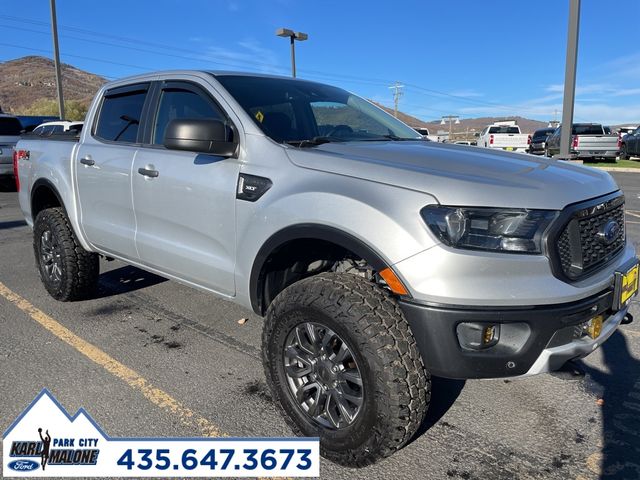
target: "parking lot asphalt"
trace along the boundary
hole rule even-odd
[[[151,437],[220,435],[243,436],[288,436],[292,434],[276,411],[266,387],[259,354],[262,320],[243,308],[119,262],[103,262],[99,296],[93,300],[62,304],[50,298],[39,281],[33,258],[31,232],[22,219],[15,191],[9,186],[0,187],[0,431],[4,431],[43,388],[47,387],[70,413],[83,406],[111,437]],[[620,328],[605,345],[582,362],[585,377],[542,375],[522,379],[457,381],[434,378],[432,402],[426,422],[412,443],[390,458],[363,469],[347,469],[322,460],[321,476],[328,479],[497,479],[536,478],[555,479],[640,478],[640,318],[637,300],[630,309],[639,320]],[[640,247],[640,174],[613,173],[626,196],[628,238]]]

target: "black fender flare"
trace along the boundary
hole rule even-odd
[[[261,316],[265,314],[262,302],[263,279],[261,274],[266,261],[272,253],[285,244],[293,240],[310,239],[327,241],[350,251],[362,258],[378,272],[391,265],[381,254],[353,235],[336,228],[320,224],[305,223],[290,226],[278,231],[265,241],[254,260],[251,271],[249,284],[251,305],[254,312]]]
[[[44,187],[53,192],[54,196],[57,198],[58,202],[66,214],[66,208],[61,196],[57,189],[51,181],[44,178],[40,178],[35,181],[31,187],[30,200],[30,207],[33,221],[35,221],[35,217],[33,214],[34,201],[36,193],[39,189],[39,188]]]

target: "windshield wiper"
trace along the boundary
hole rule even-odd
[[[286,143],[296,146],[300,148],[307,148],[333,142],[338,142],[343,141],[334,138],[323,136],[316,136],[310,139],[286,141]]]

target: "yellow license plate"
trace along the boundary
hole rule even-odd
[[[636,265],[629,270],[621,276],[620,289],[620,305],[625,306],[628,301],[637,293],[638,289],[639,271],[639,267],[637,263]]]
[[[506,147],[505,150],[509,151],[513,151],[515,149],[512,147]]]

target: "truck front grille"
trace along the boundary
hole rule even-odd
[[[556,246],[557,250],[557,256],[563,272],[570,280],[576,280],[594,272],[609,262],[625,245],[624,197],[621,195],[609,200],[579,209],[573,213],[557,238]]]

